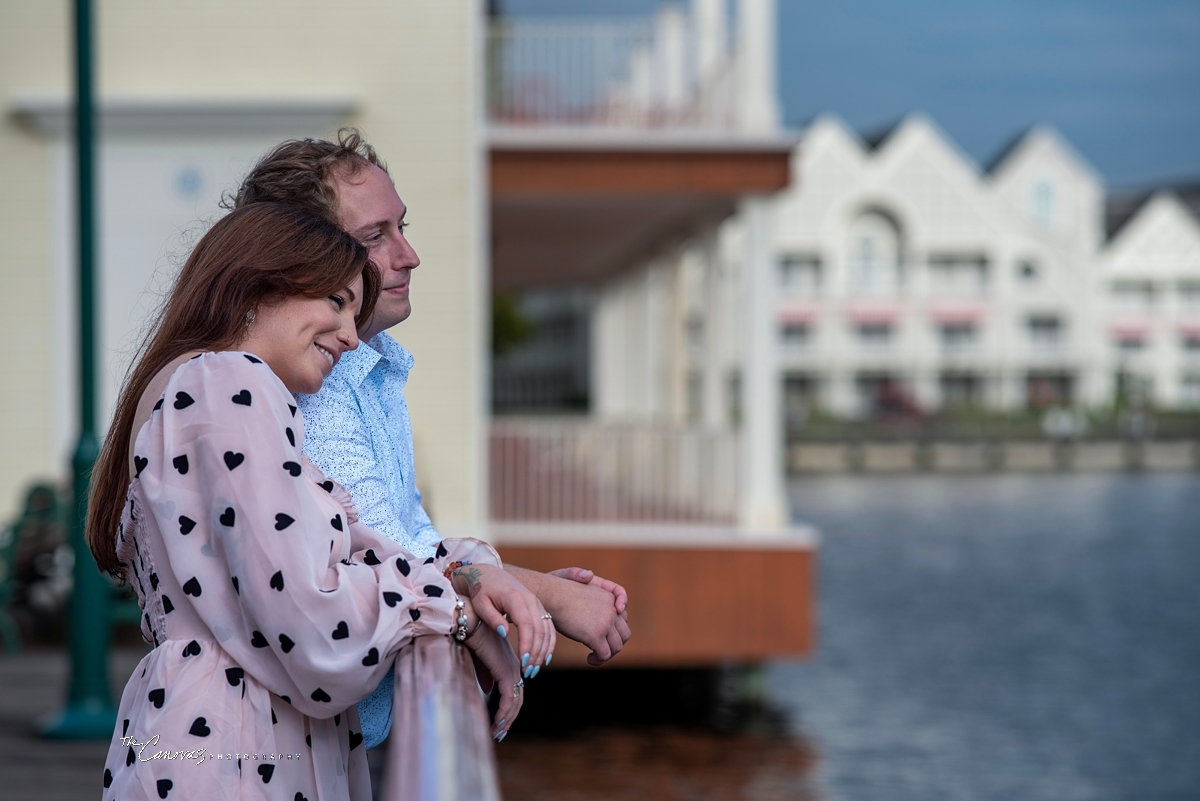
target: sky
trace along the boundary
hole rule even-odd
[[[925,111],[977,163],[984,164],[1013,137],[1034,123],[1047,123],[1058,129],[1114,189],[1133,189],[1169,183],[1200,183],[1200,0],[1006,0],[845,0],[841,2],[778,0],[779,91],[785,123],[797,129],[819,112],[835,112],[861,132],[883,128],[910,111]],[[505,12],[515,16],[582,15],[649,15],[662,6],[661,0],[500,0]]]

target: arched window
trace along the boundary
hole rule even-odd
[[[850,224],[848,248],[849,285],[852,293],[870,295],[889,295],[898,292],[903,282],[902,265],[902,242],[899,228],[891,217],[879,211],[872,210],[861,214]]]

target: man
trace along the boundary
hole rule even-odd
[[[385,167],[356,130],[343,129],[337,142],[306,140],[285,142],[261,159],[242,184],[232,202],[236,208],[256,202],[278,202],[301,206],[340,225],[368,248],[382,278],[383,289],[372,318],[360,330],[361,347],[343,355],[317,395],[299,396],[306,426],[305,450],[312,462],[350,491],[364,523],[422,557],[432,556],[441,539],[424,509],[415,482],[411,426],[402,391],[413,363],[412,356],[385,332],[411,315],[410,276],[421,261],[404,235],[406,210]],[[589,663],[600,664],[622,649],[629,636],[624,588],[576,567],[544,574],[508,566],[509,572],[539,598],[560,633],[591,648]],[[391,726],[392,674],[358,708],[368,748],[382,742]],[[531,679],[540,667],[527,672]]]

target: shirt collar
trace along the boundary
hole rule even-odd
[[[380,360],[384,358],[380,352],[366,342],[360,342],[359,346],[354,350],[343,353],[333,371],[353,386],[359,386]]]
[[[371,339],[368,344],[372,349],[380,354],[380,358],[388,362],[393,370],[397,373],[397,379],[402,387],[407,380],[409,372],[414,362],[414,358],[409,351],[402,346],[386,332],[381,332]]]

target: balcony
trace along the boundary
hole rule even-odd
[[[489,123],[493,128],[564,127],[637,131],[680,129],[730,130],[737,124],[734,88],[734,57],[718,53],[701,64],[695,43],[688,38],[687,18],[677,10],[669,9],[653,20],[543,20],[494,22],[488,34],[487,50]]]

